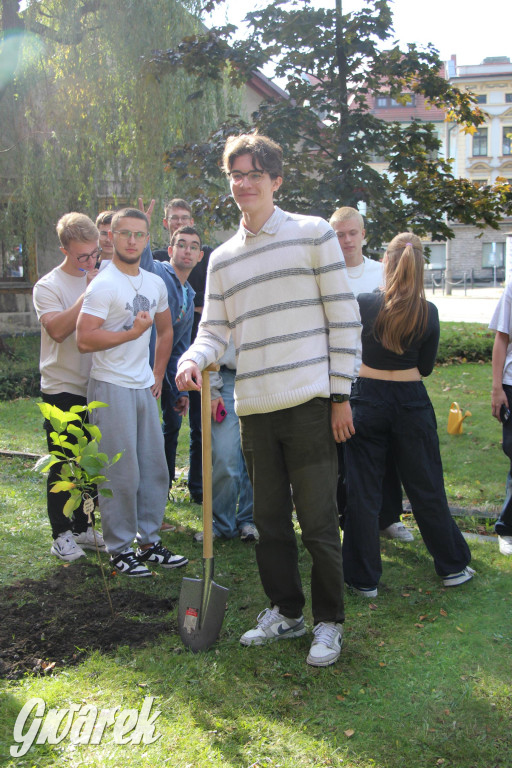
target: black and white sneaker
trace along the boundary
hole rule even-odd
[[[147,577],[152,576],[151,571],[142,563],[138,559],[135,555],[133,549],[129,548],[118,555],[112,556],[110,558],[110,565],[119,573],[133,577]]]
[[[143,550],[139,547],[136,553],[136,557],[141,564],[146,563],[153,565],[160,565],[165,568],[176,568],[184,566],[189,562],[187,558],[173,553],[161,544],[161,542],[155,542],[150,548]]]

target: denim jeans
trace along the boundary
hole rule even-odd
[[[382,491],[388,450],[394,458],[426,547],[434,559],[436,572],[441,576],[459,572],[470,562],[471,557],[468,545],[451,516],[446,498],[434,410],[422,382],[396,382],[358,378],[352,387],[351,402],[355,434],[346,444],[347,512],[343,543],[343,556],[346,583],[358,587],[374,588],[379,582],[382,571],[379,536],[379,514],[382,504]]]
[[[234,409],[234,395],[235,371],[222,366],[220,371],[223,379],[221,394],[228,414],[220,424],[212,420],[212,482],[213,528],[215,535],[227,538],[233,538],[239,535],[243,525],[253,522],[253,497],[252,488],[241,449],[239,420]]]
[[[262,586],[272,605],[278,606],[283,616],[296,617],[301,615],[305,600],[298,567],[298,550],[292,515],[294,503],[304,545],[312,557],[311,584],[311,599],[314,622],[343,622],[344,615],[342,558],[336,500],[337,466],[335,443],[331,430],[330,401],[324,398],[316,398],[303,404],[272,412],[241,417],[242,447],[254,493],[254,518],[260,537],[256,547],[256,555]]]
[[[50,469],[47,480],[47,509],[53,538],[55,539],[67,530],[71,530],[75,533],[81,533],[86,531],[88,526],[88,518],[83,509],[83,502],[73,513],[72,520],[65,515],[63,511],[65,504],[69,498],[69,493],[65,491],[55,493],[51,492],[54,482],[60,479],[60,474],[63,464],[59,463],[53,465]],[[86,397],[65,392],[55,394],[48,394],[42,393],[42,401],[56,406],[64,411],[69,411],[72,406],[79,405],[87,405]],[[49,435],[55,430],[45,418],[44,425],[47,439],[48,451],[54,450],[55,446]],[[67,441],[74,444],[77,440],[70,434]],[[68,453],[69,449],[62,448],[63,452]]]
[[[505,536],[512,536],[512,420],[510,420],[502,425],[502,431],[503,436],[502,447],[505,454],[510,459],[510,468],[507,476],[505,500],[499,517],[495,525],[495,531],[498,535]],[[503,388],[507,396],[509,407],[512,411],[512,385],[504,385]]]

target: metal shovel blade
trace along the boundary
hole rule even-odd
[[[213,559],[203,561],[203,579],[183,578],[178,611],[178,624],[179,632],[182,642],[194,652],[208,649],[218,638],[222,625],[227,602],[228,589],[217,584],[212,580],[213,570]]]

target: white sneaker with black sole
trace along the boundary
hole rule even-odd
[[[107,550],[102,534],[91,526],[89,526],[85,532],[77,533],[72,533],[76,543],[82,547],[82,549],[96,550],[96,544],[98,550],[105,553]]]
[[[55,539],[51,548],[51,554],[66,562],[71,562],[85,556],[85,553],[80,545],[76,542],[72,532],[69,530],[62,533]]]
[[[343,642],[343,628],[342,624],[331,622],[321,622],[314,627],[313,632],[314,637],[307,660],[308,665],[320,667],[328,666],[336,662],[339,656]]]
[[[266,609],[257,616],[257,626],[243,634],[240,639],[240,643],[245,646],[256,645],[261,645],[265,643],[283,639],[299,637],[306,633],[303,615],[297,618],[289,618],[282,615],[279,610],[279,607],[275,606],[271,609]]]
[[[151,571],[142,563],[136,557],[133,549],[129,548],[117,555],[112,555],[110,558],[110,566],[119,573],[132,577],[151,577],[152,575]]]
[[[136,557],[140,563],[146,563],[152,565],[159,565],[165,568],[176,568],[184,566],[189,562],[187,558],[173,553],[161,544],[161,542],[157,542],[149,548],[144,550],[139,547],[136,552]]]
[[[476,571],[468,566],[461,571],[457,573],[446,575],[448,576],[443,577],[443,585],[446,587],[454,587],[463,584],[472,579]]]

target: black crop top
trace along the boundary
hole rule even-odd
[[[428,318],[426,332],[421,338],[415,338],[410,346],[401,356],[383,347],[373,334],[373,327],[383,301],[383,293],[378,290],[371,293],[360,294],[357,298],[359,305],[362,324],[362,362],[372,368],[382,370],[402,370],[417,367],[422,376],[427,376],[431,374],[435,363],[439,341],[440,327],[437,306],[427,301],[428,311]]]

